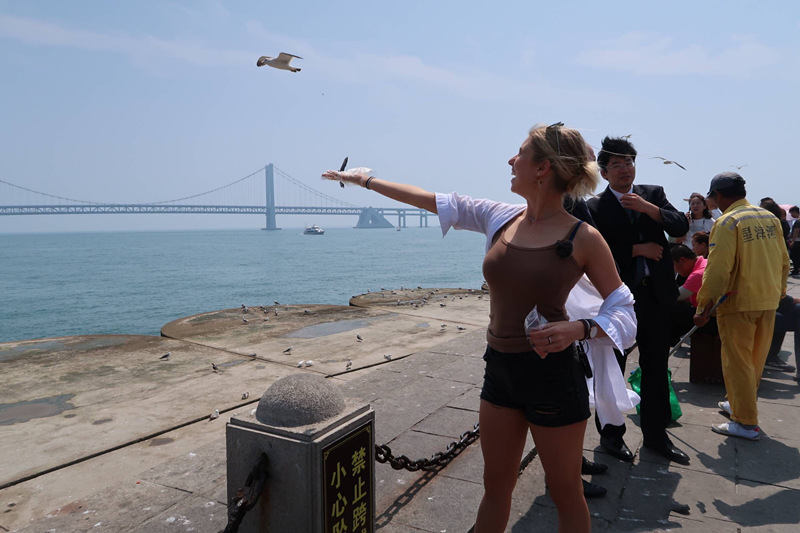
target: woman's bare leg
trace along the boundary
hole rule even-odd
[[[581,474],[582,449],[586,424],[586,420],[563,427],[548,427],[531,425],[530,430],[546,475],[546,479],[550,494],[557,507],[559,520],[559,532],[581,533],[590,531],[591,527],[590,515],[583,493]]]
[[[485,400],[481,400],[479,417],[480,427],[480,439],[484,463],[484,494],[478,512],[474,533],[501,533],[505,530],[510,511],[512,493],[517,479],[520,462],[525,443],[528,424],[522,411],[493,405]]]

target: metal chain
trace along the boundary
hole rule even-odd
[[[260,460],[253,468],[249,474],[244,486],[238,490],[235,496],[231,497],[228,508],[228,522],[225,529],[219,533],[237,533],[242,522],[246,514],[254,507],[265,487],[268,476],[267,466],[268,462],[267,455],[262,453]]]
[[[420,459],[413,461],[406,456],[402,455],[395,457],[388,445],[375,445],[375,449],[376,461],[380,463],[390,463],[393,469],[398,470],[405,469],[413,472],[421,469],[428,471],[447,464],[462,450],[479,438],[479,423],[476,423],[472,429],[461,434],[459,439],[450,443],[446,448],[444,452],[438,452],[432,455],[430,459]]]

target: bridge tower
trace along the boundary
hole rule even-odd
[[[266,209],[265,213],[266,217],[266,226],[263,230],[277,230],[281,229],[276,226],[275,203],[274,182],[273,165],[271,163],[265,166],[266,198]]]

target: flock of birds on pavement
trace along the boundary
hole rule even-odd
[[[418,301],[410,301],[409,303],[415,308],[425,305],[430,297],[436,294],[440,290],[436,289],[425,295]],[[278,316],[279,312],[278,307],[268,307],[262,305],[258,307],[264,315],[269,315]],[[305,368],[314,366],[314,360],[301,360],[296,364],[297,368]],[[159,361],[169,361],[173,352],[169,351],[159,357]],[[225,371],[213,362],[211,362],[211,370],[215,373],[221,373]],[[346,361],[345,372],[351,371],[353,367],[353,361],[349,357]],[[282,351],[282,354],[288,355],[292,354],[294,347],[290,345]],[[363,343],[365,339],[360,333],[356,333],[354,342]],[[249,314],[252,310],[247,306],[241,303],[242,314]],[[209,421],[219,418],[219,410],[215,410],[209,417]],[[392,361],[394,357],[390,354],[383,354],[384,361]],[[449,324],[441,323],[439,332],[445,332]],[[242,401],[249,399],[249,392],[244,392],[241,396]],[[456,329],[459,332],[466,331],[466,327],[457,324]],[[247,325],[250,321],[242,316],[242,323]],[[381,295],[386,297],[385,290],[387,289],[381,288]],[[307,308],[303,314],[308,315],[312,314]],[[263,321],[270,321],[269,316],[264,316]],[[255,353],[248,354],[255,359],[258,355]],[[440,307],[445,307],[446,303],[440,301]],[[273,301],[275,306],[282,305],[277,301]],[[451,301],[455,301],[456,296],[451,296]],[[482,300],[482,295],[478,294],[477,298]],[[395,295],[397,291],[391,291],[390,294]],[[397,300],[397,305],[401,305],[401,300]],[[472,294],[477,291],[471,290],[468,292]],[[458,298],[461,299],[465,296],[459,295]],[[401,286],[400,290],[404,290]],[[368,289],[367,293],[371,293]]]

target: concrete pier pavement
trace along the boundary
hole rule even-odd
[[[259,305],[201,314],[164,325],[163,337],[131,336],[78,337],[0,344],[4,386],[0,393],[0,531],[177,531],[218,532],[226,523],[225,421],[233,414],[251,408],[271,383],[294,372],[315,372],[329,377],[352,401],[370,403],[376,412],[376,441],[414,460],[438,453],[477,422],[489,296],[479,290],[421,289],[389,290],[354,297],[350,306]],[[689,383],[689,358],[684,348],[672,357],[673,384],[685,413],[670,431],[674,442],[692,456],[690,466],[671,464],[642,448],[637,415],[630,414],[626,442],[637,454],[633,463],[624,463],[602,453],[593,423],[589,422],[584,445],[586,457],[609,464],[609,471],[591,480],[608,488],[607,497],[589,501],[594,531],[797,531],[800,526],[800,388],[790,374],[766,370],[760,389],[759,409],[764,438],[756,443],[712,434],[710,424],[724,421],[715,404],[725,395],[723,387]],[[471,528],[482,493],[480,438],[444,467],[432,472],[394,470],[387,464],[376,464],[377,530],[383,532],[467,532]],[[508,532],[556,531],[556,510],[546,491],[542,469],[529,440],[525,450],[528,460],[516,486]],[[800,286],[790,279],[790,293],[800,296]],[[632,353],[628,371],[636,368],[636,352]],[[689,505],[689,514],[678,513],[679,504]],[[785,348],[791,352],[792,336],[787,335]],[[217,420],[208,419],[216,408],[221,414]]]

